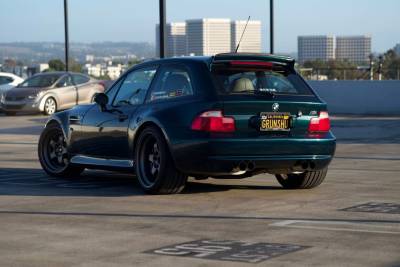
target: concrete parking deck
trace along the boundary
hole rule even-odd
[[[190,178],[187,186],[180,195],[150,196],[143,193],[131,175],[96,171],[85,171],[79,179],[59,179],[47,176],[42,170],[37,159],[37,140],[47,118],[41,115],[27,115],[7,117],[0,113],[0,261],[2,266],[210,266],[250,266],[254,264],[276,266],[400,266],[400,117],[332,116],[331,121],[332,130],[338,139],[338,148],[325,180],[320,187],[308,190],[284,190],[272,175],[261,175],[241,180],[219,180],[211,179],[200,181]]]

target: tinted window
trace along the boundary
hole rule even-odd
[[[3,84],[7,84],[12,82],[15,80],[11,77],[5,76],[0,76],[0,85]]]
[[[21,83],[18,87],[46,87],[50,86],[54,84],[56,80],[58,80],[60,76],[58,75],[37,75],[28,79]]]
[[[73,75],[75,80],[76,84],[80,84],[85,83],[89,81],[89,78],[85,76],[81,75]]]
[[[110,103],[112,103],[113,100],[124,79],[122,78],[120,81],[107,91],[106,95],[108,96],[109,102]]]
[[[166,66],[162,68],[161,72],[156,81],[152,91],[147,97],[147,101],[151,101],[159,99],[173,98],[190,95],[193,95],[193,90],[189,73],[186,69],[182,67],[172,66]]]
[[[153,78],[157,70],[158,66],[143,68],[132,72],[127,75],[121,86],[113,103],[113,105],[119,105],[117,106],[127,105],[142,104],[146,95]]]
[[[211,74],[215,84],[220,94],[240,94],[251,93],[255,91],[266,92],[273,92],[277,94],[290,94],[313,95],[312,91],[307,86],[295,72],[283,66],[276,66],[262,69],[264,68],[257,66],[234,67],[227,64],[213,64]]]
[[[72,77],[69,75],[67,75],[61,79],[58,83],[67,84],[64,86],[69,86],[73,85]]]

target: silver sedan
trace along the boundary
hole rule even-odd
[[[1,99],[1,107],[5,114],[10,116],[14,115],[18,112],[42,112],[47,115],[51,115],[60,110],[69,109],[77,105],[91,103],[95,94],[104,92],[104,83],[94,78],[80,73],[67,72],[49,72],[35,75],[21,83],[21,84],[5,93]]]

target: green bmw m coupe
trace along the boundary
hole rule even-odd
[[[148,61],[134,66],[124,73],[104,94],[100,93],[95,96],[95,103],[77,106],[69,110],[57,113],[49,118],[39,140],[38,153],[41,166],[51,176],[66,177],[77,176],[86,169],[99,169],[135,173],[142,189],[148,194],[167,194],[178,193],[184,188],[189,175],[197,179],[217,178],[226,179],[241,179],[263,173],[273,174],[283,187],[293,189],[315,188],[322,183],[335,152],[336,140],[331,132],[326,103],[320,98],[294,68],[294,60],[288,57],[268,54],[226,53],[213,56],[172,58]]]

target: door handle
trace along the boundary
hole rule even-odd
[[[119,115],[119,121],[121,122],[127,119],[128,117],[128,115]]]

